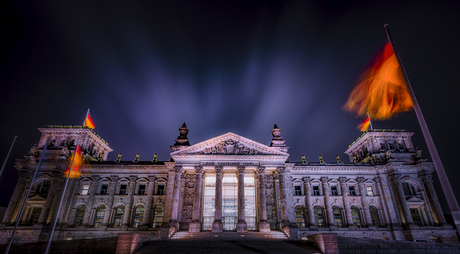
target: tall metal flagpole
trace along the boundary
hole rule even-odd
[[[368,119],[369,119],[370,129],[374,130],[373,129],[373,128],[370,116],[368,112],[367,111]]]
[[[44,155],[48,145],[49,137],[47,137],[42,154],[30,183],[27,194],[26,195],[19,214],[16,221],[15,226],[13,230],[12,235],[9,241],[6,249],[5,254],[8,254],[14,238],[14,236],[20,221],[22,217],[26,202],[29,196],[37,174],[41,164],[44,158]]]
[[[14,145],[15,141],[17,137],[18,136],[15,136],[11,146],[8,153],[6,158],[4,162],[0,171],[0,176],[1,176],[3,171],[8,159]]]
[[[62,193],[58,208],[57,212],[53,222],[51,231],[50,236],[47,243],[45,254],[48,254],[50,249],[50,247],[55,229],[56,225],[57,219],[59,215],[62,204],[65,194],[68,183],[73,165],[77,152],[79,144],[80,138],[79,136],[77,143],[77,145],[75,148],[74,155],[72,159],[71,164],[69,168],[68,176],[67,176],[64,187]]]
[[[456,225],[458,234],[460,235],[460,209],[448,179],[435,145],[430,133],[419,105],[408,77],[393,41],[388,28],[388,24],[384,25],[389,40],[391,44],[396,57],[404,75],[406,82],[408,86],[410,95],[413,102],[414,108],[416,114],[429,151],[436,169],[442,188],[447,200],[455,225]]]

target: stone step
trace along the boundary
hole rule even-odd
[[[220,241],[224,240],[231,241],[267,241],[271,240],[288,241],[288,237],[282,232],[278,231],[273,231],[268,233],[256,232],[246,232],[242,233],[234,232],[201,232],[193,233],[185,231],[179,231],[174,234],[169,241],[192,241],[196,240],[207,241]]]

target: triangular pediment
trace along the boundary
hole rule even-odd
[[[34,195],[36,196],[33,196],[27,199],[28,202],[44,202],[47,200],[39,195]]]
[[[236,134],[230,132],[225,134],[199,143],[172,153],[170,155],[174,158],[175,155],[242,155],[246,156],[251,155],[261,155],[280,156],[284,156],[288,157],[290,155],[274,148],[257,142],[246,138]]]
[[[417,197],[414,196],[408,199],[407,200],[408,203],[418,203],[423,202],[425,201]]]

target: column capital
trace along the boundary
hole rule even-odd
[[[323,184],[327,184],[329,179],[328,177],[321,177],[321,181]]]
[[[347,179],[346,177],[339,177],[338,179],[340,183],[346,183]]]
[[[135,182],[137,180],[137,176],[131,176],[129,177],[130,181],[131,182]]]
[[[239,165],[237,167],[237,174],[240,175],[244,174],[245,166]]]
[[[356,180],[358,183],[364,183],[365,180],[364,177],[357,177]]]
[[[279,174],[284,174],[286,169],[286,167],[278,167],[277,170]]]
[[[377,183],[381,183],[381,178],[379,176],[375,176],[377,177],[374,177],[374,181]]]
[[[100,179],[99,175],[93,175],[91,178],[93,183],[98,182]]]
[[[419,179],[423,182],[429,182],[433,181],[433,175],[429,174],[422,174],[424,175],[419,175]]]
[[[195,166],[196,175],[197,174],[202,174],[204,171],[202,166]]]
[[[259,166],[257,167],[258,173],[262,174],[266,173],[265,172],[266,167],[264,166]]]
[[[118,176],[111,176],[110,179],[112,183],[116,183],[118,179]]]
[[[279,173],[275,171],[274,173],[273,171],[273,178],[275,179],[279,179]]]
[[[148,176],[149,183],[150,182],[154,182],[156,178],[155,176]]]
[[[215,165],[215,169],[217,174],[222,174],[223,170],[223,166],[221,165]]]
[[[394,175],[390,175],[389,178],[392,183],[399,182],[401,181],[402,176],[399,174],[392,174]]]
[[[302,177],[302,179],[304,182],[305,183],[309,183],[311,178],[308,176],[304,177]]]
[[[175,166],[174,167],[175,173],[181,173],[182,171],[182,166],[177,165]]]

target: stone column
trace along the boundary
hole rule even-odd
[[[117,183],[117,178],[116,176],[112,176],[111,178],[110,176],[111,181],[109,189],[109,194],[107,200],[107,204],[104,215],[103,222],[103,227],[107,227],[109,225],[109,221],[111,213],[113,207],[113,203],[115,191]]]
[[[201,209],[202,189],[202,176],[203,170],[202,166],[195,166],[196,175],[195,180],[196,178],[195,191],[195,196],[193,208],[192,221],[189,225],[189,232],[200,232],[201,230],[200,213]]]
[[[447,224],[443,213],[437,196],[434,188],[433,181],[433,177],[431,174],[428,174],[420,176],[420,180],[423,182],[426,187],[427,193],[429,197],[429,200],[433,207],[439,224],[445,225]]]
[[[128,192],[128,200],[125,210],[123,218],[122,227],[129,227],[131,223],[131,220],[133,208],[133,197],[136,185],[136,181],[137,177],[135,176],[130,176],[129,178],[130,180]]]
[[[406,224],[410,226],[410,227],[414,225],[413,222],[409,207],[407,203],[402,185],[401,180],[401,175],[397,174],[395,174],[390,177],[391,182],[392,182],[397,194],[399,201],[400,208],[402,209]]]
[[[245,220],[245,206],[244,185],[244,173],[245,167],[243,166],[238,166],[237,168],[238,182],[238,215],[237,232],[247,232],[247,224]]]
[[[361,200],[364,213],[366,219],[366,223],[368,227],[373,227],[369,207],[367,200],[367,191],[364,184],[364,177],[357,177],[358,185],[360,192],[361,196]]]
[[[150,217],[152,205],[152,198],[154,189],[154,185],[155,177],[153,176],[149,176],[148,179],[149,181],[147,191],[147,197],[146,204],[143,221],[142,229],[146,229],[149,227],[150,223]]]
[[[303,177],[302,179],[304,183],[304,188],[306,197],[305,198],[305,202],[307,209],[307,225],[310,226],[315,226],[314,211],[313,212],[312,201],[311,192],[310,177]]]
[[[53,174],[53,178],[51,182],[51,186],[50,186],[44,206],[39,218],[38,224],[41,225],[45,224],[49,213],[50,213],[51,208],[55,195],[56,195],[58,186],[60,182],[60,180],[57,175],[58,174]]]
[[[328,226],[330,227],[334,227],[335,226],[334,222],[332,209],[331,204],[331,198],[330,194],[331,194],[330,188],[328,182],[328,177],[321,177],[322,184],[323,188],[324,198],[324,202],[326,210]]]
[[[11,220],[13,216],[14,212],[18,206],[19,205],[23,205],[19,203],[21,199],[25,195],[28,188],[30,183],[30,179],[31,175],[27,173],[22,172],[18,172],[19,177],[12,196],[9,203],[2,221],[2,224],[7,224],[11,223]]]
[[[99,180],[98,176],[93,176],[92,182],[91,185],[91,189],[89,195],[88,201],[85,212],[81,227],[82,226],[87,227],[91,224],[93,224],[90,222],[91,216],[91,212],[92,214],[94,200],[98,185],[98,180]]]
[[[267,220],[266,196],[265,183],[265,167],[263,166],[259,166],[257,170],[258,170],[259,181],[260,207],[261,211],[259,225],[258,224],[259,232],[270,232],[270,225]]]
[[[339,177],[339,179],[342,191],[343,198],[343,202],[346,216],[347,220],[348,227],[355,227],[353,223],[351,211],[351,209],[348,196],[349,196],[349,191],[348,187],[346,183],[346,177]]]
[[[179,230],[178,216],[179,202],[179,196],[180,192],[181,180],[182,166],[174,166],[175,174],[173,190],[173,197],[171,213],[171,218],[169,222],[168,223],[169,226],[172,226],[176,228],[176,230]]]
[[[223,232],[222,215],[222,178],[223,166],[217,165],[215,167],[216,172],[216,176],[215,197],[215,210],[214,221],[212,227],[212,232]]]
[[[280,191],[281,211],[281,217],[282,221],[281,222],[281,226],[284,227],[290,225],[287,215],[287,197],[285,181],[285,173],[284,175],[286,168],[284,167],[278,167],[280,186]]]

